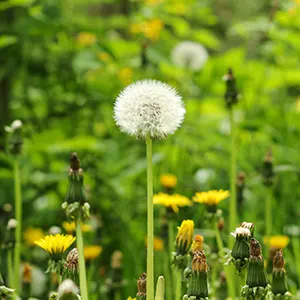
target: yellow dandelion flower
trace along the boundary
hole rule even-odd
[[[161,32],[164,26],[163,22],[159,19],[153,19],[151,20],[150,20],[138,23],[132,23],[130,26],[130,32],[133,34],[142,34],[147,38],[152,41],[157,41],[160,37]]]
[[[169,207],[173,209],[173,211],[177,213],[179,211],[179,207],[190,206],[192,205],[192,202],[186,197],[178,194],[168,195],[170,194],[160,193],[156,195],[154,195],[153,199],[153,203],[156,205],[161,205],[167,207]]]
[[[191,245],[193,240],[194,230],[194,222],[191,220],[184,220],[178,228],[178,233],[176,239],[176,250],[178,254],[180,254],[185,255],[189,249]]]
[[[72,222],[64,222],[62,223],[62,227],[64,228],[67,233],[71,234],[71,233],[76,231],[76,225],[74,221]],[[91,225],[82,223],[81,226],[82,233],[83,232],[88,232],[92,231],[92,227]]]
[[[196,235],[191,247],[192,254],[193,253],[195,253],[197,251],[203,250],[204,237],[200,235]]]
[[[109,62],[111,60],[111,56],[107,53],[105,52],[101,52],[97,54],[97,56],[99,59],[100,60],[104,62]]]
[[[164,2],[164,0],[145,0],[145,4],[147,5],[154,6],[158,5]]]
[[[84,254],[85,260],[93,260],[97,258],[102,252],[102,247],[98,245],[92,245],[88,246],[85,246],[84,249]]]
[[[26,229],[23,235],[24,235],[24,239],[27,245],[31,246],[35,245],[35,241],[36,241],[44,237],[45,235],[42,229],[38,228],[32,228],[30,227]]]
[[[79,46],[86,47],[90,46],[96,43],[97,39],[96,35],[92,33],[86,32],[81,32],[77,35],[76,40],[76,41]]]
[[[154,250],[158,252],[163,250],[164,248],[164,242],[161,238],[157,237],[154,237],[153,244],[154,242]],[[145,244],[147,247],[147,237],[145,237]]]
[[[136,298],[128,297],[127,300],[136,300]]]
[[[292,8],[291,6],[288,10],[288,14],[291,15],[296,15],[297,11],[296,7],[294,5]]]
[[[125,67],[127,68],[122,68],[118,73],[118,77],[122,83],[123,85],[127,85],[131,83],[133,80],[133,72],[131,68]]]
[[[163,187],[168,188],[174,188],[177,184],[177,177],[175,175],[171,174],[162,174],[160,177],[160,182]]]
[[[276,235],[274,236],[266,237],[265,236],[263,240],[265,245],[266,245],[271,248],[276,249],[283,249],[287,246],[289,242],[289,238],[288,236],[280,235]]]
[[[218,205],[221,201],[229,197],[230,194],[229,191],[219,190],[210,190],[212,191],[204,192],[199,192],[193,197],[193,201],[195,202],[202,203],[208,206],[214,206]]]
[[[71,235],[67,235],[58,234],[54,235],[48,235],[43,238],[42,238],[37,241],[35,241],[35,244],[42,248],[52,256],[58,255],[62,255],[73,243],[76,239],[76,238]]]
[[[300,0],[294,0],[295,3],[299,5],[300,5]]]

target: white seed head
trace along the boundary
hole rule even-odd
[[[10,218],[7,224],[7,229],[9,230],[14,229],[16,228],[18,223],[17,220],[12,218],[11,220]]]
[[[251,233],[249,229],[248,228],[238,227],[237,227],[234,233],[235,238],[237,236],[250,237],[251,235]]]
[[[119,95],[115,103],[114,112],[114,117],[118,126],[120,127],[122,131],[130,135],[134,135],[140,138],[145,138],[149,134],[151,138],[156,139],[164,138],[169,134],[173,133],[179,128],[183,121],[185,113],[185,109],[181,98],[178,94],[175,89],[164,83],[154,80],[142,80],[127,86]]]
[[[173,49],[172,54],[172,60],[174,64],[180,67],[185,67],[191,69],[195,71],[202,69],[207,60],[209,56],[207,50],[200,44],[195,42],[189,41],[184,41],[180,43]]]
[[[75,283],[71,280],[69,279],[65,279],[60,285],[58,289],[58,292],[60,296],[68,294],[78,294],[79,292],[79,290]]]
[[[15,130],[21,128],[23,125],[21,121],[20,120],[16,120],[12,122],[11,126],[12,130]]]
[[[49,234],[52,235],[60,234],[61,232],[61,228],[57,226],[51,226],[49,229]]]

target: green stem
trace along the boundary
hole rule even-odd
[[[237,202],[236,195],[236,161],[237,157],[236,148],[236,128],[234,118],[234,110],[232,106],[229,111],[230,120],[231,132],[231,156],[230,177],[230,192],[231,196],[230,197],[229,218],[229,231],[232,232],[234,231],[237,223],[237,205],[236,200]],[[228,242],[230,250],[233,246],[234,240],[229,238],[229,242]]]
[[[216,299],[217,291],[217,263],[215,263],[212,269],[211,276],[212,290],[211,294],[211,298],[212,298]]]
[[[174,237],[173,222],[172,220],[168,220],[168,238],[169,262],[169,266],[172,266],[172,261],[173,259],[172,252],[174,252],[174,242],[175,238]],[[170,285],[171,287],[175,285],[176,281],[176,268],[174,267],[175,268],[171,268],[171,272],[170,281],[167,285],[168,286]],[[175,295],[174,294],[174,290],[175,289],[171,290],[171,300],[173,300]]]
[[[13,287],[14,282],[14,278],[13,265],[13,260],[12,255],[13,257],[12,249],[9,249],[7,252],[7,261],[8,275],[8,279],[10,288],[12,285]]]
[[[231,298],[232,299],[236,299],[235,286],[234,277],[235,279],[234,272],[230,266],[224,265],[224,271],[226,276],[227,288],[228,291]],[[216,238],[218,246],[218,252],[221,257],[225,254],[224,251],[223,241],[222,240],[219,229],[218,228],[218,224],[216,220],[215,225],[215,230]]]
[[[79,257],[79,271],[80,291],[82,299],[83,300],[88,300],[88,291],[87,287],[86,270],[85,264],[84,255],[83,238],[82,233],[80,220],[76,220],[76,232],[77,246]]]
[[[273,192],[271,186],[268,190],[267,196],[265,204],[265,219],[266,229],[266,233],[265,233],[267,237],[270,237],[272,233],[272,200]]]
[[[294,260],[296,264],[296,270],[298,277],[298,284],[300,284],[300,246],[299,239],[297,237],[293,237],[292,239],[292,243],[294,255],[295,260]]]
[[[181,296],[182,292],[181,294],[182,282],[182,273],[181,275],[182,271],[180,270],[178,270],[174,268],[176,273],[176,298],[174,299],[179,300],[181,300]]]
[[[17,226],[15,232],[15,240],[16,240],[14,256],[14,283],[13,287],[15,288],[17,294],[19,293],[20,289],[20,265],[21,245],[22,223],[22,203],[21,184],[20,173],[19,162],[18,158],[16,158],[14,164],[14,179],[15,201],[15,217],[17,221]]]
[[[152,158],[152,139],[148,133],[146,140],[147,165],[147,288],[146,286],[147,292],[147,300],[154,300],[154,239],[153,204],[153,181]]]
[[[172,300],[172,291],[171,274],[170,269],[171,271],[169,260],[169,253],[166,249],[164,252],[164,261],[163,259],[164,272],[166,284],[166,299],[168,300]]]

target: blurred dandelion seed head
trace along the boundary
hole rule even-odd
[[[75,283],[71,280],[69,279],[65,279],[60,285],[58,289],[58,292],[60,296],[70,294],[78,294],[79,292],[79,290]]]
[[[173,134],[181,125],[184,119],[185,111],[181,98],[178,94],[175,89],[164,83],[154,80],[142,80],[134,83],[126,87],[119,95],[115,103],[114,112],[114,117],[118,126],[120,127],[122,131],[130,135],[133,135],[145,139],[148,134],[154,139],[159,139],[164,138],[169,134]]]
[[[195,42],[189,41],[184,41],[180,43],[173,49],[173,50],[171,55],[173,63],[178,66],[181,67],[185,67],[190,69],[194,71],[197,71],[203,68],[209,56],[207,50],[200,44]]]
[[[12,218],[11,220],[10,218],[7,224],[7,229],[9,230],[14,229],[16,228],[18,223],[17,220]]]

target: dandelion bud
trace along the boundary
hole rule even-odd
[[[19,120],[15,120],[11,125],[10,127],[8,126],[5,127],[5,130],[9,133],[8,140],[8,147],[9,152],[13,155],[19,155],[21,152],[23,143],[22,128],[23,125],[21,121]]]
[[[153,139],[158,139],[165,138],[167,135],[172,134],[180,127],[185,115],[185,110],[181,98],[173,88],[166,84],[159,81],[151,80],[143,80],[132,84],[126,87],[117,98],[114,109],[114,117],[118,126],[120,127],[122,132],[144,139],[149,136]]]
[[[273,156],[272,151],[273,150],[269,149],[266,154],[264,158],[262,171],[263,181],[266,186],[271,186],[273,183],[275,174],[273,168]]]
[[[75,283],[71,280],[69,279],[65,279],[60,285],[58,289],[59,299],[60,300],[77,300],[78,298],[77,294],[79,293],[79,290]]]
[[[263,299],[263,298],[268,292],[270,288],[268,284],[264,268],[264,263],[262,255],[260,243],[256,239],[252,238],[250,241],[250,253],[248,271],[246,282],[246,286],[242,287],[242,297],[253,297],[254,299],[259,296]]]
[[[164,300],[165,298],[165,280],[163,276],[159,276],[158,281],[157,279],[156,291],[155,300]]]
[[[236,80],[233,74],[233,73],[232,69],[228,69],[228,73],[224,76],[224,79],[226,83],[226,91],[224,96],[227,107],[230,108],[235,104],[238,102],[238,93],[236,85]]]
[[[273,262],[272,286],[272,292],[276,298],[278,294],[281,295],[289,295],[289,294],[286,281],[286,273],[284,267],[285,263],[282,250],[278,251],[277,251],[274,257]]]
[[[224,218],[221,218],[218,222],[217,227],[219,231],[223,231],[225,224]]]
[[[76,202],[80,203],[82,206],[86,201],[86,195],[84,190],[83,185],[84,178],[82,169],[80,167],[80,163],[76,153],[71,153],[70,157],[70,161],[69,182],[69,186],[67,195],[66,200],[68,204]]]
[[[191,248],[191,252],[194,256],[195,252],[203,250],[204,237],[200,235],[196,235],[192,244]]]
[[[241,212],[241,210],[244,200],[244,194],[245,182],[246,174],[243,172],[239,172],[237,178],[236,184],[237,196],[237,200],[238,206]]]
[[[192,264],[192,271],[188,279],[189,282],[187,294],[183,297],[183,300],[202,299],[202,298],[207,299],[208,295],[208,287],[207,278],[208,266],[206,262],[206,256],[205,256],[203,251],[196,251],[193,257]]]
[[[137,300],[145,300],[146,298],[146,282],[147,284],[146,277],[146,273],[143,273],[139,279],[138,278],[137,287],[138,291],[137,296]]]
[[[191,245],[193,240],[194,230],[194,222],[191,220],[184,220],[178,228],[178,233],[176,239],[176,253],[182,255],[186,255]]]
[[[79,256],[77,248],[73,248],[68,254],[66,260],[65,266],[68,271],[68,273],[75,274],[73,273],[77,273],[79,265],[79,264],[78,260]]]

